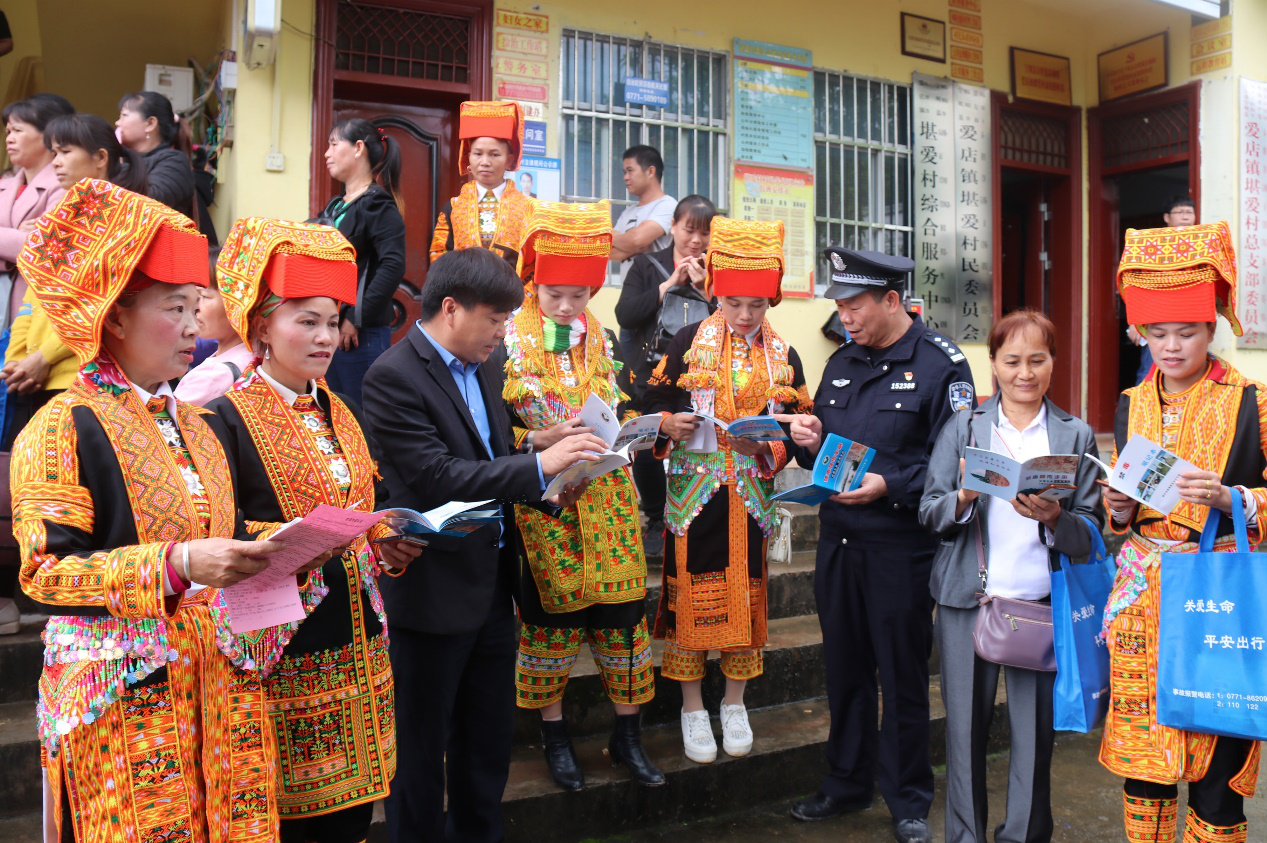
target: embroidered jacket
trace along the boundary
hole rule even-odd
[[[452,198],[444,207],[437,218],[430,249],[430,260],[434,262],[442,254],[459,249],[482,248],[479,196],[476,183],[469,181],[462,186],[458,196]],[[502,194],[497,204],[495,231],[490,249],[514,266],[523,239],[524,229],[533,200],[517,190],[512,181],[506,180]]]

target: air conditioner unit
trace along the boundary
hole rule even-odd
[[[278,41],[281,35],[282,17],[282,0],[246,0],[245,7],[244,34],[244,49],[246,66],[252,69],[266,66],[272,63],[275,57]]]

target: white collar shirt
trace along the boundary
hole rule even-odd
[[[477,200],[483,200],[490,191],[497,200],[501,199],[505,189],[506,181],[504,180],[493,188],[486,188],[476,183],[477,195]]]
[[[1032,600],[1047,597],[1050,593],[1049,548],[1041,538],[1038,522],[1020,515],[1009,501],[988,496],[987,595]],[[1047,412],[1045,404],[1034,419],[1022,430],[1015,429],[999,407],[997,426],[998,435],[1010,450],[1013,458],[1021,462],[1051,453],[1047,424]]]

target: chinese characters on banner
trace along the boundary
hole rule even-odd
[[[1240,81],[1240,134],[1241,148],[1239,172],[1241,205],[1240,218],[1238,313],[1244,332],[1238,343],[1242,347],[1262,347],[1267,344],[1267,319],[1264,312],[1264,274],[1267,269],[1267,215],[1267,133],[1267,84],[1242,77]]]
[[[494,95],[497,100],[522,100],[544,103],[548,98],[547,82],[549,74],[548,16],[502,8],[496,11],[493,52]],[[528,116],[540,119],[540,115],[535,113]]]
[[[930,327],[958,341],[983,342],[992,321],[992,216],[990,208],[990,111],[988,90],[915,73],[914,82],[916,233],[916,294],[925,300],[925,319]]]
[[[803,49],[740,39],[734,39],[735,129],[734,150],[736,159],[784,167],[810,169],[813,165],[813,70],[811,51]]]
[[[954,132],[956,200],[956,262],[958,303],[956,328],[953,337],[957,341],[980,342],[986,339],[992,320],[992,241],[990,142],[990,94],[989,89],[955,83],[954,88]]]
[[[814,176],[810,172],[778,169],[735,163],[732,189],[733,215],[736,219],[768,221],[777,219],[783,221],[785,238],[783,248],[786,264],[782,288],[784,297],[809,297],[813,295],[815,250],[814,243],[815,222],[814,213]]]

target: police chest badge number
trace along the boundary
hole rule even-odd
[[[950,384],[948,388],[948,393],[949,401],[952,411],[959,411],[973,407],[974,389],[971,383],[961,381]]]

